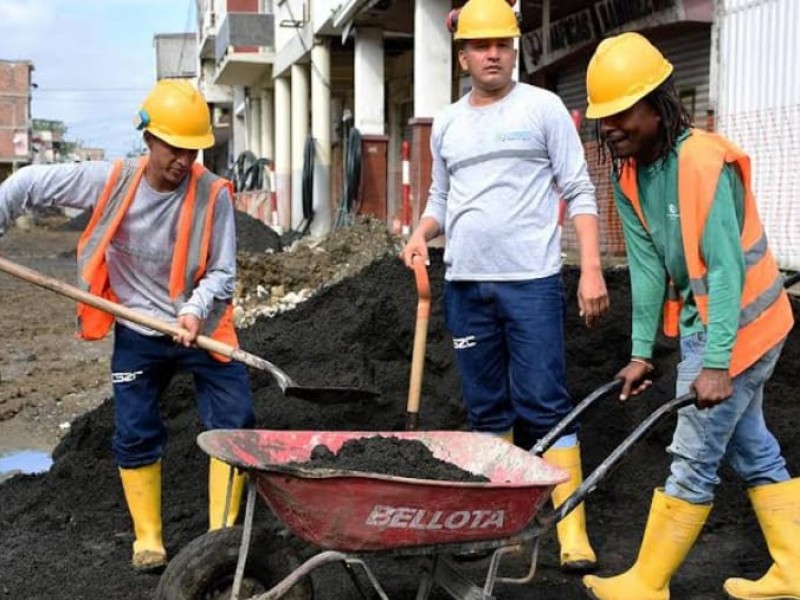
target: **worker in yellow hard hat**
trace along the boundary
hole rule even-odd
[[[565,305],[561,271],[560,196],[566,199],[568,215],[573,221],[580,245],[581,272],[577,301],[587,326],[593,326],[610,307],[600,261],[597,210],[594,189],[588,174],[583,147],[570,114],[559,97],[549,91],[512,80],[517,54],[513,40],[521,35],[516,14],[507,0],[471,0],[449,16],[447,24],[457,42],[459,66],[471,76],[472,90],[435,117],[432,133],[432,182],[425,212],[401,254],[408,267],[415,256],[428,257],[427,242],[440,234],[445,234],[445,321],[451,333],[470,427],[474,430],[497,434],[529,449],[573,408],[566,384],[564,333]],[[561,563],[564,570],[587,571],[595,568],[597,560],[586,533],[584,507],[582,503],[557,525]],[[577,428],[572,428],[544,456],[570,473],[570,480],[553,491],[554,504],[561,504],[583,481]]]
[[[638,558],[629,570],[615,577],[585,576],[583,581],[591,597],[601,600],[665,600],[670,597],[669,583],[696,540],[711,509],[721,463],[726,462],[744,481],[774,562],[760,580],[728,579],[723,586],[728,597],[743,600],[800,598],[800,478],[791,479],[778,443],[765,423],[762,407],[765,383],[769,380],[794,319],[774,256],[770,251],[752,190],[750,160],[744,152],[722,136],[695,129],[675,89],[672,64],[645,37],[636,33],[625,33],[602,41],[592,58],[587,71],[588,117],[598,120],[599,137],[612,158],[614,195],[625,237],[633,296],[632,348],[630,361],[617,376],[623,381],[621,400],[642,392],[649,384],[652,354],[660,319],[667,335],[680,335],[681,361],[677,368],[676,395],[695,393],[696,405],[681,409],[670,447],[673,462],[664,487],[655,490]]]
[[[0,187],[0,236],[24,207],[56,205],[93,211],[78,247],[79,285],[88,292],[104,297],[146,316],[180,327],[181,333],[169,338],[137,323],[120,320],[87,305],[78,305],[78,335],[87,341],[103,338],[114,328],[114,347],[111,368],[115,414],[115,431],[112,445],[135,534],[132,563],[136,570],[158,570],[166,564],[167,556],[162,538],[161,507],[161,460],[167,436],[159,410],[159,398],[177,369],[192,373],[196,383],[200,416],[206,428],[250,428],[254,419],[248,375],[243,365],[195,348],[194,341],[200,333],[236,346],[232,317],[232,299],[236,269],[236,237],[231,184],[209,172],[196,161],[198,150],[214,146],[208,106],[201,93],[186,81],[164,80],[157,83],[136,114],[135,125],[143,134],[149,155],[137,159],[37,166],[22,168]],[[231,467],[212,459],[209,469],[209,527],[213,529],[232,523],[237,515],[243,482],[241,474],[233,477],[231,509],[222,521]]]

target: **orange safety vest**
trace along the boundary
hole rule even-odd
[[[684,253],[686,258],[691,290],[702,322],[708,325],[708,300],[707,269],[701,253],[701,241],[706,221],[715,196],[719,177],[725,164],[735,164],[742,178],[745,191],[743,226],[740,239],[745,258],[746,269],[737,337],[733,350],[729,369],[732,377],[744,371],[784,338],[793,327],[793,317],[791,308],[776,261],[768,247],[766,234],[759,218],[755,199],[751,186],[751,170],[749,157],[731,142],[716,134],[694,129],[680,148],[678,160],[678,197]],[[634,161],[626,161],[620,173],[620,184],[623,194],[631,203],[643,226],[647,227],[638,194],[637,169]],[[680,311],[683,303],[670,281],[664,307],[664,333],[669,336],[678,336]]]
[[[212,232],[212,220],[215,204],[221,190],[227,188],[232,199],[233,193],[231,183],[213,174],[198,163],[193,163],[188,186],[179,217],[177,236],[169,282],[169,293],[177,312],[190,297],[197,282],[204,276]],[[147,157],[137,160],[115,160],[107,182],[78,245],[78,284],[82,290],[115,302],[119,301],[110,286],[106,258],[106,249],[134,198],[147,164]],[[238,348],[238,340],[234,329],[232,303],[216,299],[203,327],[203,334]],[[113,315],[79,302],[77,311],[78,323],[78,337],[87,340],[98,340],[107,335],[114,321]],[[215,358],[225,361],[230,359],[214,354]]]

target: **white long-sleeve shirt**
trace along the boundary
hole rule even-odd
[[[111,287],[122,305],[145,315],[175,324],[179,315],[192,314],[203,320],[207,317],[215,298],[225,300],[232,298],[235,286],[236,264],[236,244],[234,211],[229,193],[223,189],[215,205],[206,274],[197,284],[188,301],[176,310],[169,296],[169,281],[181,206],[188,186],[188,178],[173,192],[156,192],[143,176],[129,209],[106,250],[106,256]],[[91,209],[99,199],[110,174],[112,163],[100,161],[90,161],[81,163],[24,167],[0,185],[0,236],[18,215],[35,207],[55,206]],[[124,321],[125,325],[147,335],[157,335],[152,330]]]
[[[434,120],[431,142],[433,160],[432,183],[424,215],[435,219],[446,237],[445,260],[447,280],[508,281],[535,279],[553,275],[561,270],[561,247],[559,218],[559,195],[567,201],[569,218],[582,214],[597,215],[594,187],[589,177],[582,145],[573,122],[561,99],[549,91],[518,82],[509,94],[493,104],[477,107],[470,104],[468,94],[442,111]]]

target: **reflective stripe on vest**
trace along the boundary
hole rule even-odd
[[[175,251],[171,268],[169,291],[176,312],[189,299],[197,281],[204,275],[211,241],[214,207],[221,190],[226,186],[232,194],[230,183],[210,173],[201,165],[195,163],[192,167],[190,179],[178,221]],[[79,243],[78,252],[79,286],[86,291],[116,301],[110,286],[105,258],[105,251],[134,198],[148,160],[144,158],[137,161],[115,161],[107,183]],[[232,318],[232,304],[228,301],[216,300],[204,324],[203,333],[233,346],[238,346]],[[107,334],[113,322],[113,316],[83,304],[78,305],[78,335],[84,339],[100,339]],[[225,357],[214,355],[218,359],[228,361]]]
[[[731,358],[730,372],[733,377],[745,370],[787,335],[793,324],[792,312],[775,259],[769,249],[752,190],[749,158],[735,146],[718,135],[693,129],[692,134],[685,140],[679,151],[678,190],[683,245],[689,276],[689,283],[702,323],[708,324],[708,293],[707,270],[701,252],[701,241],[706,221],[715,197],[718,180],[724,164],[734,164],[741,175],[745,191],[744,221],[740,238],[745,259],[746,270],[737,337]],[[639,198],[635,163],[627,160],[620,175],[620,184],[623,194],[631,203],[643,226],[648,229]],[[664,332],[668,335],[677,335],[681,302],[670,281],[668,288],[674,293],[665,299],[664,316]]]

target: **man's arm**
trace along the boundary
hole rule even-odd
[[[445,229],[447,198],[449,190],[449,176],[446,165],[439,148],[441,132],[435,120],[430,142],[430,146],[432,157],[432,180],[425,210],[418,224],[401,253],[401,258],[408,267],[412,267],[412,256],[420,255],[427,263],[428,257],[427,242],[443,233]]]
[[[589,176],[583,146],[575,126],[565,106],[557,97],[548,106],[544,123],[547,149],[556,184],[567,206],[567,216],[573,220],[577,215],[591,215],[596,217],[598,213],[594,186]]]
[[[0,187],[0,235],[2,235],[18,216],[31,209],[52,206],[71,207],[81,209],[92,208],[103,191],[111,169],[111,163],[100,161],[87,161],[89,162],[53,165],[35,165],[22,168],[6,180]]]
[[[743,221],[744,187],[737,171],[732,165],[726,165],[721,172],[712,206],[706,221],[701,242],[701,251],[707,268],[708,308],[707,337],[702,371],[692,384],[699,408],[711,407],[729,398],[733,392],[733,386],[729,371],[730,359],[738,331],[741,301],[745,276],[745,259],[740,237]]]
[[[579,284],[578,296],[580,316],[584,318],[586,325],[590,327],[594,326],[600,317],[608,312],[610,304],[602,270],[599,249],[599,230],[597,217],[590,214],[577,214],[573,219],[579,247],[581,274]]]
[[[620,399],[625,400],[646,390],[652,383],[649,377],[653,370],[651,360],[665,298],[667,274],[664,265],[655,248],[649,235],[632,206],[622,192],[617,181],[613,178],[614,199],[622,224],[630,273],[632,300],[632,339],[631,358],[627,365],[615,376],[623,382]]]
[[[666,293],[667,274],[664,265],[655,248],[648,233],[639,219],[633,207],[624,195],[615,179],[614,184],[614,199],[621,221],[625,242],[631,282],[632,300],[632,357],[650,360],[655,342]]]
[[[563,102],[554,98],[545,121],[547,149],[557,186],[567,206],[567,213],[573,221],[579,246],[581,275],[578,292],[579,310],[587,325],[591,327],[609,310],[609,299],[602,272],[600,256],[598,214],[594,187],[588,174],[583,145],[573,122]]]

